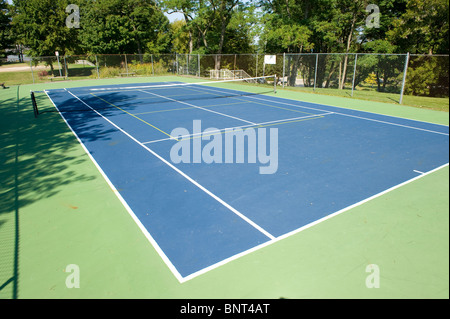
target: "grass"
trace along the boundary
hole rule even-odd
[[[378,92],[374,90],[364,89],[354,90],[352,98],[351,93],[351,89],[346,89],[342,90],[329,88],[317,88],[315,91],[313,88],[295,87],[285,87],[284,89],[298,92],[343,97],[355,99],[380,102],[399,105],[400,94]],[[448,112],[449,110],[449,98],[444,98],[426,97],[420,96],[404,95],[402,104],[404,105],[441,111]]]
[[[283,89],[297,92],[344,97],[359,100],[376,101],[391,104],[399,104],[400,94],[376,92],[375,90],[365,88],[355,90],[352,98],[351,95],[351,90],[347,89],[341,90],[337,89],[323,88],[317,88],[314,92],[313,88],[295,87],[286,87]],[[402,104],[415,107],[447,112],[449,111],[449,98],[441,98],[417,96],[404,95]],[[33,84],[33,78],[30,71],[23,72],[0,72],[0,83],[5,82],[7,86],[12,85]],[[97,79],[95,67],[81,65],[69,64],[69,80]],[[100,78],[111,78],[118,77],[120,71],[114,72],[110,71],[117,68],[101,68]],[[34,83],[45,83],[50,82],[50,77],[38,77],[39,71],[34,71]],[[135,71],[130,64],[130,72]],[[159,75],[158,71],[156,68],[155,74]],[[54,72],[58,73],[57,68]]]

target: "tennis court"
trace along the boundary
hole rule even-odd
[[[246,86],[234,81],[214,83],[185,83],[184,82],[134,83],[43,90],[35,93],[39,100],[48,97],[81,144],[122,204],[148,240],[150,249],[154,248],[175,277],[182,283],[202,275],[229,262],[262,249],[436,171],[448,165],[449,143],[449,130],[448,126],[326,105],[293,100],[277,96],[271,85],[264,85],[248,94]],[[258,152],[274,155],[269,161],[251,161],[252,138],[247,136],[244,161],[238,161],[236,153],[227,158],[224,138],[231,129],[255,134]],[[190,150],[189,161],[174,163],[172,150],[182,142]],[[209,146],[214,142],[215,161],[208,163],[202,158],[195,162],[195,152]],[[47,109],[39,109],[39,117],[48,116]],[[174,136],[176,128],[185,133]],[[261,174],[261,169],[270,169],[270,173]]]

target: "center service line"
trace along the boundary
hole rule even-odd
[[[179,169],[158,154],[139,141],[127,132],[118,126],[113,122],[98,112],[85,102],[75,95],[69,91],[67,92],[87,106],[103,118],[108,122],[130,138],[142,147],[159,159],[200,189],[220,203],[249,224],[256,229],[272,240],[276,238],[260,226],[244,215],[213,193],[201,185]]]
[[[172,101],[180,103],[196,108],[213,113],[221,115],[227,117],[231,118],[244,122],[254,125],[258,125],[256,123],[249,121],[236,117],[222,113],[214,111],[185,102],[174,99],[156,94],[156,93],[149,92],[142,90],[137,90],[139,91],[166,99]]]

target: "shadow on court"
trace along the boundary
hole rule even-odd
[[[4,91],[0,91],[0,110],[2,115],[0,119],[0,195],[0,299],[16,299],[20,297],[19,288],[21,239],[28,235],[21,232],[20,223],[22,219],[21,210],[26,207],[43,199],[57,195],[64,187],[75,182],[91,180],[95,177],[76,171],[76,166],[87,160],[85,156],[75,156],[71,150],[79,145],[76,140],[58,114],[54,113],[34,119],[31,102],[28,91],[18,86]],[[39,211],[31,211],[39,215]]]

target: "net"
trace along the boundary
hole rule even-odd
[[[80,112],[116,108],[120,105],[121,109],[133,108],[144,105],[150,108],[154,105],[162,107],[166,104],[179,102],[183,103],[201,101],[200,105],[205,105],[205,101],[226,98],[273,93],[276,93],[277,84],[276,75],[251,78],[187,83],[176,82],[168,83],[142,83],[126,85],[118,85],[72,88],[68,89],[56,89],[31,92],[31,96],[34,113],[36,117],[40,114],[51,112]],[[58,101],[65,101],[56,104],[52,96],[57,97]],[[76,103],[73,99],[82,101],[86,103]],[[48,102],[49,97],[53,103]]]

